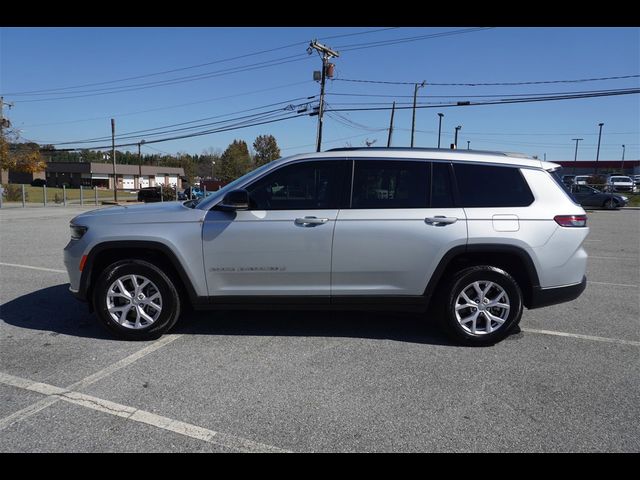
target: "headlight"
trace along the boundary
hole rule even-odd
[[[624,196],[621,196],[621,199],[626,202],[628,201],[628,197]]]
[[[88,227],[78,225],[70,224],[71,235],[71,239],[73,240],[77,240],[81,239],[88,229]]]

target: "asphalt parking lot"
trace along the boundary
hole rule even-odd
[[[69,236],[68,221],[79,212],[96,207],[0,209],[0,452],[235,452],[239,451],[348,452],[507,452],[640,452],[640,210],[589,212],[590,234],[586,242],[589,258],[587,290],[577,301],[523,313],[522,330],[491,348],[455,347],[421,316],[394,313],[286,312],[250,312],[192,313],[184,317],[173,332],[154,342],[127,342],[113,339],[69,292],[61,254]]]

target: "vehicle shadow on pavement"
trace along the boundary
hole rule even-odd
[[[254,310],[238,311],[203,311],[184,314],[172,332],[190,335],[267,336],[336,337],[391,340],[400,342],[452,346],[458,346],[441,333],[437,324],[429,319],[426,314],[419,314],[399,312],[314,311],[271,310],[267,311]]]
[[[0,319],[8,324],[22,328],[48,331],[67,335],[100,339],[110,339],[114,338],[98,322],[94,315],[90,314],[87,305],[75,299],[69,291],[69,283],[46,288],[29,293],[0,305]]]
[[[442,333],[434,319],[427,314],[396,312],[325,311],[259,310],[233,311],[185,311],[172,332],[188,335],[265,336],[337,337],[391,340],[401,342],[450,346],[458,346]],[[8,324],[22,328],[47,331],[65,335],[113,340],[113,335],[104,328],[94,314],[89,313],[88,305],[77,300],[68,291],[69,284],[61,284],[32,292],[0,305],[0,319]]]

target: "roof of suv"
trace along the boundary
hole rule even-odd
[[[410,158],[440,160],[456,160],[465,162],[476,162],[523,166],[536,168],[551,169],[559,168],[560,165],[550,162],[546,162],[517,153],[470,150],[460,150],[425,148],[395,147],[363,147],[359,148],[337,148],[315,153],[301,154],[281,159],[281,161],[289,161],[304,158],[326,158],[335,157],[337,153],[351,158],[366,157],[372,158],[405,159]]]

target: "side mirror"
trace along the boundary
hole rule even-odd
[[[238,189],[230,191],[226,194],[221,203],[216,206],[217,209],[226,211],[247,210],[249,207],[249,195],[246,189]]]

